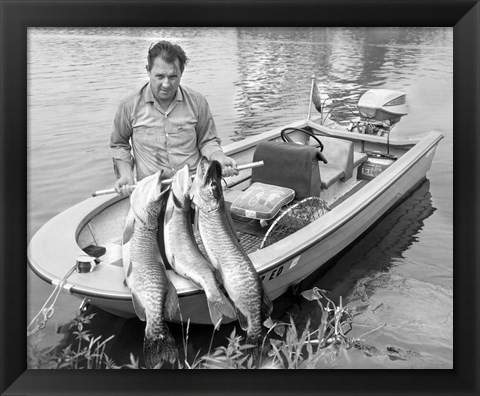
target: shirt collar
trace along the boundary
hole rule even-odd
[[[153,103],[156,101],[152,91],[151,88],[151,84],[147,82],[144,93],[144,98],[146,103]],[[180,85],[176,93],[175,100],[178,102],[182,102],[184,99],[183,90]]]

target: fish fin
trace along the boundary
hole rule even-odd
[[[261,306],[263,317],[266,318],[270,317],[271,314],[273,310],[273,305],[271,300],[266,290],[263,290],[262,297],[262,306]]]
[[[128,243],[131,239],[134,232],[135,220],[134,216],[131,210],[130,210],[127,217],[122,238],[122,244],[124,244]]]
[[[132,291],[132,299],[134,308],[136,313],[138,317],[141,321],[146,321],[146,317],[144,308],[137,295]]]
[[[169,279],[169,283],[165,299],[165,315],[166,319],[171,320],[174,318],[177,313],[180,313],[180,307],[177,292],[173,284]]]
[[[145,364],[148,369],[159,368],[163,362],[167,361],[173,364],[178,357],[178,352],[175,341],[167,327],[166,330],[162,335],[150,336],[145,333],[143,349]]]
[[[220,300],[214,301],[208,300],[208,306],[212,322],[216,327],[220,323],[224,316],[231,319],[236,319],[237,315],[234,307],[224,294],[220,290],[219,292],[220,296]]]
[[[241,330],[247,331],[248,327],[248,321],[246,316],[237,308],[236,310],[237,314],[237,318],[241,328],[243,329]]]
[[[215,327],[217,330],[223,318],[223,316],[219,308],[219,304],[217,302],[213,301],[207,299],[207,301],[210,317],[212,323]]]

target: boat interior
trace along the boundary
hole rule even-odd
[[[291,150],[292,143],[272,142],[257,146],[252,161],[265,161],[261,168],[253,168],[248,178],[235,185],[225,187],[224,192],[227,205],[231,207],[231,213],[240,242],[248,253],[272,244],[298,230],[334,208],[369,182],[370,178],[365,175],[362,166],[368,162],[369,156],[364,144],[357,144],[353,141],[334,137],[317,135],[323,146],[322,156],[325,160],[309,157],[302,146]],[[266,203],[282,199],[272,186],[280,186],[294,190],[293,198],[279,207],[272,205],[265,210]],[[293,141],[318,149],[318,142],[292,129]],[[257,183],[261,183],[265,191],[249,193],[250,189]],[[240,213],[236,208],[237,201],[245,206],[244,213]],[[262,217],[257,213],[263,210],[268,213]]]
[[[354,194],[405,153],[412,145],[386,145],[386,139],[345,132],[326,134],[312,122],[299,128],[287,128],[288,137],[294,142],[283,142],[278,132],[249,145],[242,145],[240,141],[227,153],[235,158],[238,164],[263,161],[263,166],[246,170],[225,181],[224,194],[239,241],[247,253],[266,247],[295,232],[334,208]],[[91,246],[103,246],[106,250],[100,260],[121,266],[121,240],[125,218],[129,208],[129,200],[118,198],[88,219],[79,230],[77,236],[78,245],[88,253]],[[199,246],[203,249],[200,238],[196,235]]]

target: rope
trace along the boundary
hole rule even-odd
[[[47,299],[43,306],[27,327],[27,337],[31,336],[40,330],[45,328],[48,321],[53,315],[55,310],[54,306],[63,287],[67,280],[76,270],[76,265],[74,265],[66,274],[63,278],[57,285],[54,290],[51,294]],[[52,302],[47,309],[47,305],[52,298],[54,297]],[[43,320],[38,323],[40,316],[43,316]]]

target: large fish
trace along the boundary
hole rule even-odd
[[[214,325],[218,325],[225,316],[232,319],[236,318],[235,310],[224,294],[219,288],[215,274],[216,270],[199,249],[193,233],[191,213],[191,202],[189,194],[192,182],[187,165],[174,175],[165,213],[163,234],[166,257],[173,269],[180,275],[189,279],[199,287],[203,289],[206,295],[211,320]]]
[[[222,172],[220,163],[216,161],[209,162],[203,158],[197,168],[197,173],[191,191],[195,205],[199,208],[198,219],[199,232],[208,255],[215,267],[219,269],[226,291],[236,307],[239,324],[247,333],[246,343],[259,346],[265,333],[263,322],[270,316],[272,309],[272,304],[250,259],[238,241],[233,226],[230,215],[226,208],[221,181]]]
[[[178,356],[178,352],[173,338],[166,323],[164,318],[171,319],[179,310],[179,304],[177,292],[167,276],[165,266],[160,253],[158,238],[159,216],[166,203],[168,195],[168,190],[162,191],[161,186],[162,171],[145,178],[139,182],[130,197],[131,207],[127,217],[123,238],[123,262],[126,278],[126,282],[131,291],[135,312],[142,321],[146,321],[143,349],[146,367],[152,368],[165,361],[173,363]]]

